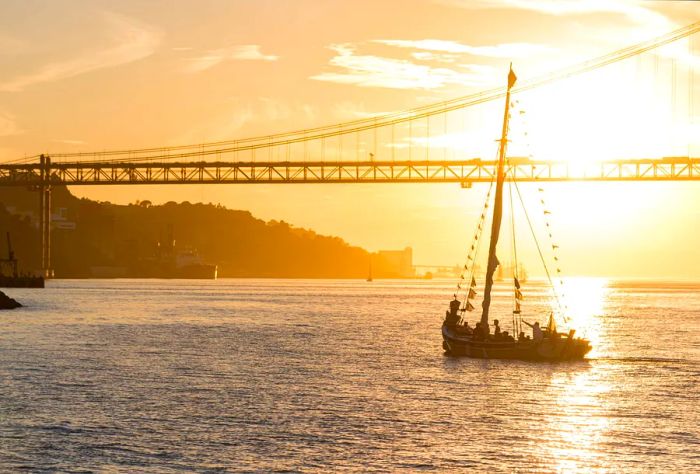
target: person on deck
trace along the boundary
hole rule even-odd
[[[484,337],[484,333],[481,326],[481,322],[476,322],[475,327],[473,331],[473,338],[476,340],[482,340]]]
[[[459,311],[461,305],[455,294],[454,300],[450,301],[449,305],[449,309],[446,313],[446,317],[445,322],[448,326],[455,327],[459,326],[461,317],[460,319]]]
[[[494,320],[494,334],[493,332],[494,339],[498,339],[497,340],[501,338],[501,331],[498,320]]]
[[[543,337],[543,332],[541,328],[540,327],[539,322],[535,322],[534,324],[531,324],[526,321],[523,320],[523,322],[532,328],[533,332],[533,340],[537,342],[542,341]]]
[[[473,328],[470,327],[468,321],[465,321],[464,324],[464,330],[467,334],[471,335],[473,332]]]
[[[458,314],[461,304],[460,302],[455,295],[454,299],[451,301],[449,305],[450,309],[450,314],[453,316],[459,315]]]

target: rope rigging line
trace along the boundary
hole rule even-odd
[[[540,201],[542,208],[542,213],[546,228],[553,259],[555,263],[557,273],[556,277],[559,283],[561,292],[557,295],[563,300],[563,308],[562,317],[567,324],[569,319],[566,314],[569,310],[564,291],[565,287],[561,272],[558,249],[559,245],[554,243],[551,224],[550,211],[545,204],[543,187],[537,187],[540,194]],[[515,100],[515,105],[517,105],[519,118],[523,129],[522,131],[527,152],[528,158],[534,158],[534,154],[528,131],[529,129],[529,124],[527,116],[519,101]],[[552,289],[556,294],[556,289],[553,281],[550,281],[552,285]]]
[[[557,275],[555,275],[560,286],[560,290],[559,297],[564,301],[562,315],[564,322],[568,322],[568,318],[566,315],[569,309],[566,301],[564,290],[564,281],[562,277],[561,266],[559,259],[558,245],[554,243],[551,224],[551,218],[547,217],[552,214],[547,208],[544,198],[544,188],[540,187],[537,189],[540,194],[540,202],[542,206],[542,210],[552,253],[552,257],[555,263]],[[552,289],[556,292],[555,288]]]
[[[518,186],[517,181],[513,180],[513,184],[524,212],[532,236],[534,240],[542,263],[549,282],[553,292],[554,297],[560,312],[563,313],[562,305],[558,294],[557,293],[550,273],[536,235],[531,221]]]
[[[477,229],[473,238],[470,243],[470,248],[465,263],[461,269],[460,274],[460,278],[455,293],[455,297],[462,301],[459,295],[462,288],[462,284],[465,280],[465,275],[468,271],[468,283],[465,292],[464,300],[460,310],[463,312],[467,310],[473,287],[472,283],[475,282],[476,272],[476,264],[480,247],[489,202],[491,193],[495,182],[495,175],[493,175],[481,210],[481,214],[478,220]]]
[[[460,281],[457,285],[456,295],[459,299],[460,290],[464,288],[461,286],[465,279],[464,276],[468,270],[468,282],[463,303],[461,310],[463,311],[467,310],[469,297],[473,288],[472,282],[474,282],[476,277],[476,264],[481,244],[488,206],[492,190],[494,184],[494,180],[492,180],[489,187],[478,223],[475,235],[471,242],[471,246],[467,256],[467,260],[463,267],[460,277]]]
[[[294,131],[240,139],[212,142],[202,144],[116,150],[97,152],[80,152],[51,154],[56,158],[73,158],[90,157],[96,161],[105,162],[114,161],[123,162],[178,159],[244,151],[253,151],[260,148],[282,146],[376,129],[382,127],[408,123],[410,129],[412,121],[462,109],[504,97],[506,93],[505,87],[498,87],[461,97],[403,111],[347,122]],[[539,76],[530,80],[521,80],[518,86],[513,88],[512,94],[541,87],[557,81],[588,72],[643,53],[697,33],[700,29],[700,21],[666,34],[560,70]],[[121,157],[109,160],[99,159],[104,157]]]
[[[514,273],[513,278],[513,294],[514,298],[513,303],[512,321],[514,337],[521,332],[521,309],[519,299],[518,301],[516,290],[520,290],[520,289],[515,282],[520,280],[520,277],[518,269],[518,264],[516,238],[515,227],[515,209],[513,202],[512,181],[508,181],[508,185],[511,220],[511,232],[512,244],[511,248],[514,265],[513,269]]]

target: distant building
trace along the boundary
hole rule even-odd
[[[376,256],[378,267],[389,276],[393,276],[401,278],[411,278],[415,277],[415,270],[413,266],[413,255],[411,247],[407,247],[402,250],[380,250]]]
[[[57,209],[57,212],[53,212],[51,216],[51,222],[52,228],[56,229],[67,230],[75,230],[77,226],[75,222],[68,219],[68,208],[62,207]]]
[[[68,209],[64,207],[59,207],[51,213],[51,225],[53,229],[68,230],[75,230],[77,226],[76,222],[68,218],[69,213]],[[14,206],[5,206],[5,210],[12,215],[17,216],[23,219],[28,219],[32,226],[38,230],[40,223],[39,214],[32,211],[21,210]]]

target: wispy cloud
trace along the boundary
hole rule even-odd
[[[315,106],[310,104],[289,102],[271,97],[260,97],[248,99],[239,97],[231,97],[227,100],[232,104],[230,109],[201,123],[199,123],[189,130],[169,141],[173,146],[185,143],[202,143],[210,141],[233,139],[241,136],[241,133],[259,134],[261,130],[269,130],[270,125],[276,122],[281,123],[293,119],[297,125],[300,120],[312,123],[318,119],[319,111]]]
[[[78,56],[64,61],[54,62],[45,65],[35,72],[0,82],[0,91],[11,92],[17,92],[35,84],[55,81],[72,77],[92,71],[121,65],[142,59],[153,54],[160,43],[162,36],[161,32],[154,28],[128,17],[118,14],[104,12],[103,16],[110,39],[110,45],[100,50],[89,50]]]
[[[365,104],[351,101],[341,101],[333,106],[334,116],[340,120],[356,119],[360,118],[361,119],[370,118],[385,115],[394,111],[379,111],[371,112],[367,110]]]
[[[375,87],[399,89],[435,89],[451,85],[458,85],[477,86],[484,85],[488,79],[481,69],[477,72],[466,66],[467,72],[458,71],[453,69],[442,67],[438,68],[423,64],[417,64],[405,59],[397,59],[371,55],[357,55],[355,47],[347,44],[337,44],[328,47],[337,54],[330,60],[330,65],[342,70],[334,72],[326,72],[312,76],[313,80],[350,84],[365,87]]]
[[[525,57],[550,51],[554,49],[549,46],[529,43],[507,43],[495,45],[479,46],[473,46],[453,41],[434,39],[410,40],[380,39],[373,42],[390,46],[415,49],[430,52],[448,53],[457,54],[465,54],[495,58],[506,58]],[[414,57],[418,59],[434,59],[424,53],[414,53]]]
[[[243,128],[254,120],[254,112],[251,105],[241,104],[236,106],[234,110],[229,110],[224,113],[211,118],[205,122],[200,123],[167,141],[171,145],[180,145],[188,143],[203,143],[211,141],[230,139],[236,136]]]
[[[0,111],[0,137],[7,136],[11,136],[20,134],[25,132],[18,125],[14,116],[8,113]]]
[[[208,51],[204,55],[187,59],[188,62],[184,68],[184,71],[190,73],[196,73],[204,71],[216,66],[226,61],[246,60],[247,61],[275,61],[280,58],[275,55],[263,54],[260,45],[251,44],[253,45],[235,45],[230,47],[217,49]]]
[[[534,11],[546,14],[559,16],[598,13],[611,13],[623,15],[633,22],[660,33],[675,27],[672,21],[664,15],[647,7],[641,2],[626,0],[589,0],[585,1],[577,0],[439,0],[440,2],[471,9],[490,8],[511,8]]]
[[[84,145],[88,143],[82,140],[70,139],[54,139],[53,142],[58,143],[70,145]]]
[[[411,53],[411,57],[417,60],[422,61],[429,61],[447,63],[455,63],[459,59],[459,55],[455,54],[445,53],[436,53],[428,51],[416,51]]]

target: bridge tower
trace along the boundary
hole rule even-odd
[[[41,247],[41,269],[43,278],[53,278],[53,271],[51,263],[51,187],[50,183],[51,179],[51,161],[50,157],[42,154],[40,157],[40,168],[39,203],[39,227]]]

